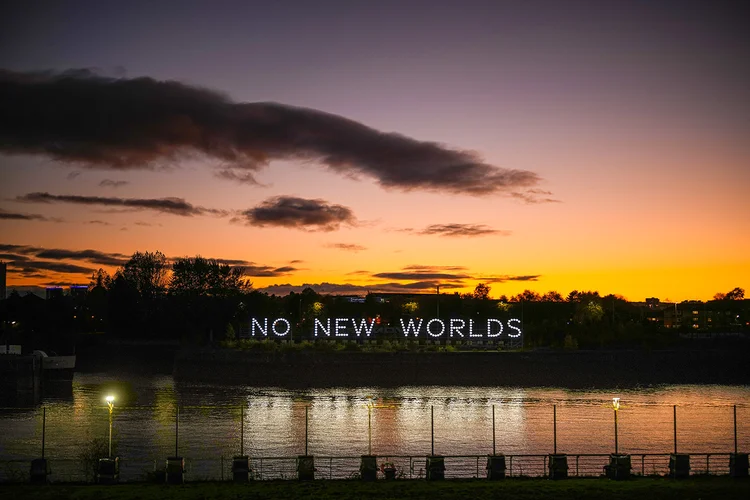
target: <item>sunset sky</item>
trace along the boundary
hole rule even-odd
[[[282,295],[312,285],[318,292],[363,294],[368,291],[467,292],[480,282],[489,283],[492,297],[535,291],[599,290],[637,301],[653,296],[666,300],[705,299],[738,286],[750,290],[750,39],[744,2],[698,1],[341,1],[153,2],[15,2],[0,9],[0,259],[8,264],[9,288],[84,283],[99,266],[112,272],[134,252],[159,250],[169,257],[202,255],[245,266],[254,287]]]

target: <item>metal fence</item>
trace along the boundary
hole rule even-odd
[[[185,476],[186,481],[227,481],[232,479],[232,457],[185,458],[186,467]],[[250,457],[251,478],[255,480],[297,479],[297,457]],[[315,479],[353,479],[359,477],[360,456],[315,456]],[[50,482],[94,482],[93,465],[74,459],[61,459],[49,458]],[[163,481],[166,456],[164,460],[138,460],[128,459],[120,461],[120,480],[124,482]],[[486,474],[487,455],[445,455],[445,478],[483,478]],[[506,455],[506,477],[547,477],[549,455],[532,455]],[[609,454],[567,454],[569,477],[596,477],[604,475],[604,467],[609,464]],[[389,462],[395,465],[397,479],[425,479],[426,456],[402,455],[378,456],[378,464]],[[729,475],[729,453],[692,453],[690,457],[691,474]],[[657,454],[631,454],[632,474],[643,476],[666,476],[669,472],[669,453]],[[0,460],[0,482],[25,482],[29,480],[30,460]],[[378,476],[382,478],[382,472],[378,471]]]

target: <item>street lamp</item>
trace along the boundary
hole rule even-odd
[[[615,451],[615,455],[619,454],[618,453],[618,426],[617,413],[620,408],[620,397],[613,397],[612,407],[614,411],[614,421]]]
[[[107,403],[109,411],[109,429],[108,452],[108,457],[111,458],[112,454],[112,433],[113,417],[114,399],[115,399],[113,395],[108,395],[105,399]]]
[[[630,477],[631,469],[631,457],[627,454],[619,454],[618,439],[618,412],[623,407],[620,403],[620,397],[613,397],[611,407],[614,412],[614,427],[615,449],[614,454],[610,454],[610,461],[609,465],[605,467],[607,477],[618,480],[621,479],[626,479]]]

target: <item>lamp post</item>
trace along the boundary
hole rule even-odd
[[[631,473],[631,458],[629,454],[619,454],[618,429],[618,412],[622,407],[619,397],[613,397],[611,407],[614,412],[614,454],[610,454],[610,461],[609,465],[605,467],[607,477],[617,480],[629,478]]]
[[[105,399],[107,403],[109,411],[109,428],[108,451],[108,457],[111,458],[112,454],[112,432],[113,420],[114,396],[108,395]]]
[[[615,455],[619,454],[618,453],[618,411],[620,407],[620,398],[616,397],[613,397],[613,402],[612,406],[614,411],[614,428],[615,450]]]

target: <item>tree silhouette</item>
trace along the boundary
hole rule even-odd
[[[119,274],[137,290],[141,297],[147,300],[153,299],[165,292],[168,282],[168,277],[169,268],[166,257],[161,252],[157,251],[152,253],[148,252],[143,253],[137,252],[125,264],[122,269],[116,272],[116,276]]]
[[[743,300],[745,292],[742,288],[737,287],[725,294],[725,300]]]
[[[476,286],[472,295],[475,299],[485,300],[489,299],[490,288],[487,284],[483,283],[476,284]]]
[[[564,302],[565,300],[559,292],[555,291],[548,291],[548,292],[544,294],[541,298],[542,301],[547,302]]]

